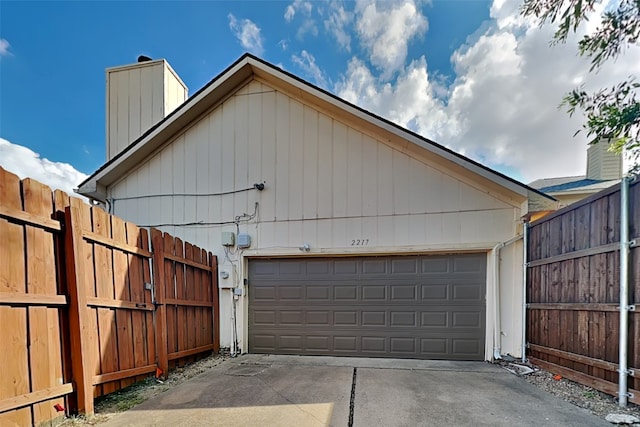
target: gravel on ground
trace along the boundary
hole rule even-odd
[[[631,403],[625,408],[620,407],[615,397],[562,377],[555,374],[531,365],[526,365],[535,371],[524,375],[519,375],[523,380],[561,399],[581,408],[588,410],[604,420],[608,414],[628,414],[640,419],[640,406]],[[509,368],[510,363],[500,362],[499,364],[506,368]]]

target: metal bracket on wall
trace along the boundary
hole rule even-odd
[[[151,300],[154,305],[158,305],[157,304],[155,297],[154,288],[153,283],[145,283],[144,285],[145,289],[151,291]]]
[[[638,240],[636,239],[634,239],[629,241],[629,248],[634,248],[638,246],[639,244]]]
[[[636,310],[636,305],[631,305],[621,308],[620,306],[616,307],[616,310],[620,311],[622,309],[628,311],[635,312]]]

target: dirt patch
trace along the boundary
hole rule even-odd
[[[632,415],[640,419],[640,406],[630,403],[627,408],[620,408],[614,396],[609,395],[564,378],[556,376],[552,373],[530,365],[526,365],[535,370],[532,373],[519,376],[525,381],[561,399],[581,408],[583,408],[604,419],[609,414],[627,414]],[[499,363],[504,366],[507,364]]]
[[[177,368],[169,372],[167,380],[161,381],[151,377],[134,384],[129,387],[99,398],[95,402],[95,414],[88,416],[70,416],[57,425],[62,427],[77,426],[92,426],[105,422],[118,413],[126,411],[143,402],[200,374],[216,366],[229,357],[227,356],[213,355],[197,361]]]

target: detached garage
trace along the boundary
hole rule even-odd
[[[518,357],[522,352],[523,224],[533,213],[555,208],[555,199],[345,101],[269,63],[247,53],[189,98],[187,88],[164,59],[107,69],[107,162],[81,185],[78,192],[102,204],[110,212],[143,226],[155,226],[216,253],[219,260],[221,345],[235,352],[335,355],[466,360],[488,360],[508,353]]]
[[[249,353],[322,355],[467,360],[484,360],[486,254],[459,254],[455,255],[299,259],[262,259],[249,261]]]

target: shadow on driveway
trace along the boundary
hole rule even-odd
[[[460,362],[294,356],[244,355],[224,362],[212,369],[110,420],[104,426],[314,426],[480,426],[609,426],[606,422],[584,410],[576,407],[536,388],[499,367],[483,362]]]

